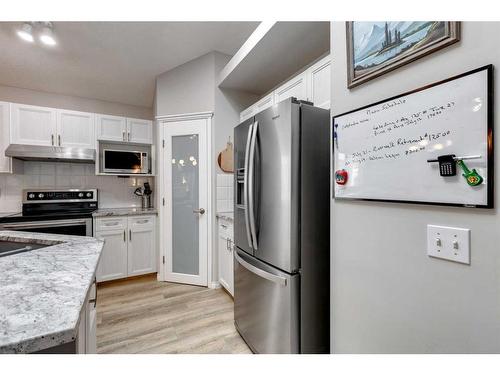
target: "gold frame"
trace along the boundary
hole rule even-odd
[[[446,21],[447,31],[446,35],[424,47],[412,53],[391,59],[381,64],[369,72],[357,77],[354,76],[354,64],[353,41],[353,20],[346,22],[346,41],[348,73],[347,78],[347,85],[349,89],[353,88],[375,78],[416,60],[457,42],[460,40],[460,22]]]

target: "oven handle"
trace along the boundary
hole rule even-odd
[[[60,227],[77,225],[81,224],[86,225],[86,220],[62,220],[60,221],[49,221],[39,222],[19,223],[3,224],[1,228],[6,230],[11,229],[18,230],[25,229],[34,229],[39,228],[56,227]]]

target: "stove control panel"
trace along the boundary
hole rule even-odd
[[[47,191],[37,190],[25,190],[24,193],[25,202],[34,202],[47,201],[51,202],[56,201],[69,201],[73,202],[78,201],[97,201],[97,189],[80,190],[78,189],[71,189],[69,190],[51,190]]]

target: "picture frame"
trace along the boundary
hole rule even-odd
[[[351,89],[368,81],[455,43],[460,40],[460,22],[450,21],[425,21],[413,22],[407,21],[367,22],[347,21],[346,26],[347,71],[347,87]]]

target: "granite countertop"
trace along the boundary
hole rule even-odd
[[[130,207],[127,208],[101,208],[93,212],[92,215],[94,217],[118,216],[146,215],[149,214],[157,214],[157,208],[152,208]]]
[[[231,210],[231,212],[227,211],[229,212],[218,212],[216,215],[217,219],[218,218],[227,220],[232,221],[234,220],[234,214]]]
[[[94,281],[94,277],[104,242],[91,237],[71,236],[11,231],[0,231],[0,240],[10,240],[37,243],[51,244],[51,246],[0,258],[0,353],[30,353],[74,341],[76,337],[80,314],[89,291]]]

